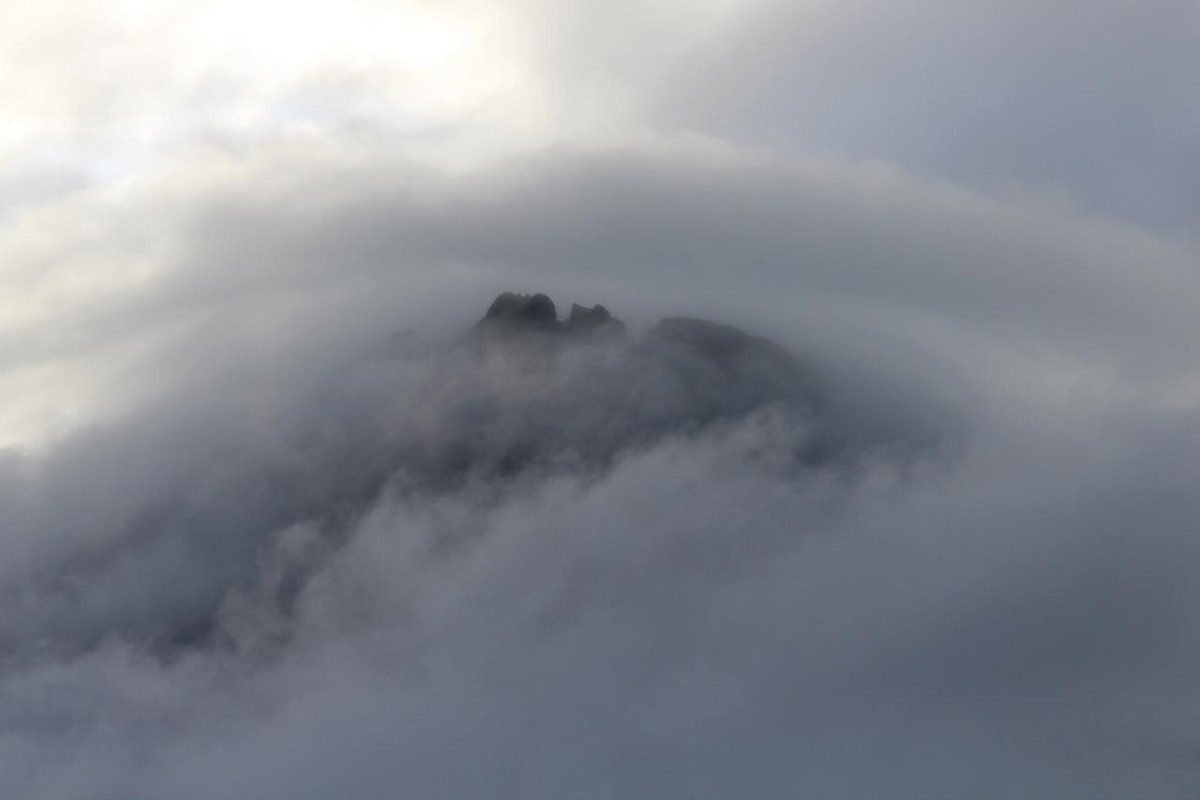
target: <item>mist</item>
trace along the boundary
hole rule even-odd
[[[1191,280],[1173,252],[1060,211],[1038,215],[891,176],[824,166],[761,179],[762,166],[699,153],[666,159],[634,151],[597,157],[563,153],[395,194],[389,176],[342,171],[338,201],[295,209],[266,187],[247,197],[241,178],[196,201],[170,236],[179,259],[116,312],[93,309],[45,345],[76,350],[80,373],[153,375],[152,392],[135,379],[110,390],[107,414],[34,449],[11,449],[4,460],[0,713],[0,762],[8,791],[26,798],[461,797],[995,796],[1184,797],[1197,785],[1198,726],[1185,701],[1197,688],[1196,542],[1197,417],[1186,397]],[[476,327],[497,288],[552,293],[560,308],[603,302],[628,328],[618,337],[487,339]],[[656,318],[688,313],[741,327],[733,356],[657,332]],[[1135,283],[1114,268],[1131,251],[1145,258]],[[252,256],[264,271],[246,288],[234,267]],[[1102,314],[1151,301],[1161,302],[1154,316]],[[942,235],[913,233],[950,215],[959,221]],[[811,228],[795,224],[818,199],[825,210]],[[701,175],[712,200],[688,200]],[[144,344],[131,362],[122,357],[129,336]],[[277,234],[306,217],[300,241]],[[305,183],[293,165],[274,180]],[[612,264],[603,283],[587,264]],[[189,317],[169,312],[186,295]]]
[[[59,0],[11,14],[0,40],[0,696],[0,795],[27,800],[176,800],[468,798],[1193,798],[1200,794],[1200,496],[1200,252],[1196,238],[1195,4],[931,2],[614,2],[601,6],[534,2],[126,2],[105,9]]]

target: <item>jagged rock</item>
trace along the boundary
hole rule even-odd
[[[566,323],[567,327],[572,333],[589,334],[601,334],[615,336],[621,336],[626,332],[624,323],[613,317],[603,305],[596,305],[589,309],[578,304],[572,304],[570,315]]]
[[[625,333],[625,324],[612,316],[604,306],[596,305],[590,308],[573,303],[568,320],[558,321],[555,303],[547,295],[538,293],[530,295],[504,292],[495,299],[475,328],[475,332],[486,340],[505,340],[517,335],[526,342],[530,335],[552,343],[561,335],[584,336],[597,335],[619,337]]]
[[[552,300],[544,294],[525,295],[506,292],[498,296],[488,309],[482,322],[487,324],[531,328],[553,328],[558,324],[556,307]]]
[[[589,326],[601,324],[612,319],[611,315],[607,309],[602,305],[598,304],[589,309],[573,302],[568,323],[581,326]]]

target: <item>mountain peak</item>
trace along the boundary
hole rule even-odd
[[[497,296],[477,325],[475,330],[490,334],[539,333],[586,335],[598,334],[623,335],[625,331],[624,323],[612,316],[606,307],[598,304],[589,308],[576,303],[572,304],[569,316],[565,321],[559,321],[555,302],[544,293],[522,294],[511,292],[504,292]]]

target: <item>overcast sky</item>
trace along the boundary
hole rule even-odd
[[[0,0],[0,682],[0,771],[26,798],[763,797],[1195,797],[1200,791],[1200,510],[1194,489],[1200,454],[1200,9],[1196,0],[935,0],[486,1]],[[430,367],[380,366],[371,354],[396,331],[413,329],[437,345],[453,342],[507,289],[611,308],[638,333],[669,313],[717,318],[780,341],[821,373],[841,425],[872,444],[850,472],[783,475],[771,465],[815,423],[753,416],[725,429],[653,440],[585,480],[566,474],[439,495],[421,483],[406,497],[362,495],[398,441],[436,449],[455,439],[455,404],[503,396],[503,425],[464,447],[482,459],[507,435],[551,425],[583,460],[631,420],[629,398],[576,373],[529,390],[446,357]],[[159,655],[144,632],[181,636],[201,608],[235,647]],[[635,363],[619,373],[640,387],[638,414],[678,413],[659,378]],[[286,620],[266,599],[297,570],[307,577]],[[447,541],[473,543],[451,558],[429,556]],[[895,455],[918,438],[932,450]]]
[[[1156,253],[1137,259],[1139,271],[1193,259],[1200,208],[1200,113],[1189,97],[1200,72],[1200,11],[1193,1],[1032,3],[973,0],[953,4],[744,0],[696,4],[670,0],[594,4],[537,2],[170,2],[127,0],[103,6],[56,0],[13,8],[0,34],[0,246],[5,307],[0,318],[0,384],[10,399],[0,418],[0,442],[29,444],[93,416],[120,394],[121,379],[97,375],[121,359],[93,357],[110,339],[88,324],[74,343],[66,341],[89,314],[108,314],[104,329],[140,327],[143,317],[114,310],[127,304],[159,306],[181,282],[198,290],[235,270],[250,283],[293,282],[227,242],[219,265],[187,239],[197,215],[246,185],[312,179],[309,195],[359,204],[365,199],[328,169],[417,171],[390,189],[454,177],[456,197],[478,204],[470,176],[555,152],[589,170],[619,159],[693,156],[701,173],[719,159],[778,163],[801,190],[814,170],[841,186],[870,174],[923,194],[963,193],[957,208],[995,203],[1041,237],[1087,226]],[[359,267],[393,268],[400,260],[386,249],[358,255],[371,263],[317,265],[349,281]],[[647,256],[614,235],[603,246],[624,248],[629,266]],[[482,235],[465,224],[454,246]],[[810,265],[821,259],[796,251],[786,256]],[[565,192],[575,175],[552,177]],[[311,235],[349,236],[329,226]],[[303,201],[281,188],[289,207]]]

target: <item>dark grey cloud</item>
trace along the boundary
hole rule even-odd
[[[887,169],[772,159],[694,144],[665,149],[555,150],[446,176],[377,152],[335,161],[290,152],[219,181],[148,190],[111,214],[110,256],[120,256],[141,212],[153,217],[158,269],[146,280],[41,324],[8,331],[7,369],[54,361],[113,376],[114,416],[37,452],[8,454],[1,463],[0,768],[15,795],[28,798],[463,797],[855,796],[860,797],[1194,796],[1200,731],[1186,701],[1197,691],[1196,497],[1194,253],[1184,244],[1018,199],[992,200]],[[786,344],[820,383],[820,415],[805,401],[784,404],[758,366],[723,382],[685,350],[602,348],[564,351],[551,367],[454,347],[497,290],[545,290],[561,302],[604,302],[639,335],[661,315],[689,313],[723,319]],[[422,330],[435,354],[391,361],[378,353],[392,331]],[[852,458],[796,461],[817,430],[834,432]],[[65,239],[42,256],[65,271],[97,249]],[[519,470],[504,468],[506,454],[532,451]]]

